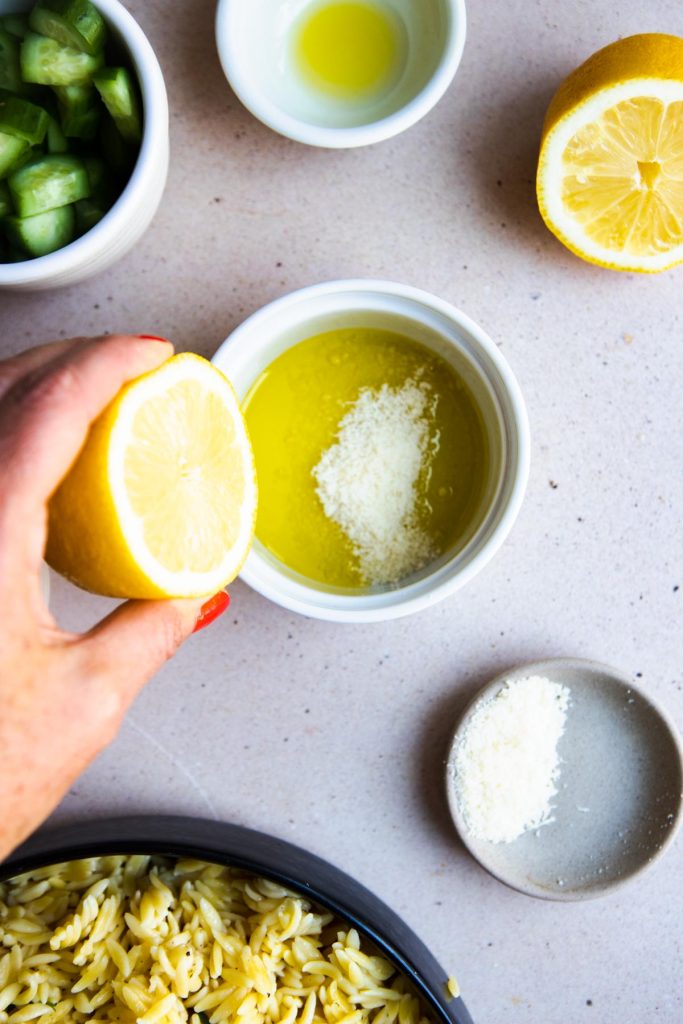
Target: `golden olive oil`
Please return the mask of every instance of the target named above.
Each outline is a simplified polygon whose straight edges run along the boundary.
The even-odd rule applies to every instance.
[[[295,39],[295,60],[300,72],[312,86],[343,98],[358,98],[380,92],[392,82],[399,64],[400,38],[395,16],[377,4],[355,0],[335,0],[317,5],[303,14]]]
[[[305,340],[281,354],[254,383],[245,400],[244,409],[254,451],[259,491],[256,538],[287,567],[318,583],[339,587],[359,588],[366,585],[354,548],[339,526],[325,515],[312,473],[323,453],[336,442],[339,425],[364,389],[401,388],[410,380],[428,388],[434,399],[430,406],[430,458],[416,485],[418,521],[432,541],[435,558],[459,548],[470,538],[480,519],[491,462],[486,433],[479,407],[469,387],[446,361],[416,341],[390,331],[363,327],[334,330]]]

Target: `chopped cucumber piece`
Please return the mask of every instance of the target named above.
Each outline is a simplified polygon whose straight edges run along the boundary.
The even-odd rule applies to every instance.
[[[0,182],[0,220],[13,212],[13,207],[9,191],[6,184],[4,182]]]
[[[39,0],[30,15],[30,26],[35,32],[51,38],[66,46],[80,50],[92,56],[102,51],[106,37],[106,28],[104,20],[94,5],[86,0]]]
[[[55,40],[44,36],[29,32],[21,44],[20,54],[21,72],[24,81],[38,84],[55,86],[88,85],[92,80],[93,74],[103,66],[104,62],[103,52],[93,56],[70,47],[63,46]]]
[[[29,29],[28,16],[20,14],[6,14],[0,18],[0,27],[4,28],[6,32],[19,39],[24,38]]]
[[[1,96],[0,101],[0,132],[20,138],[32,145],[41,144],[47,132],[49,121],[49,116],[43,108],[17,96]]]
[[[26,218],[73,203],[82,198],[90,198],[90,185],[86,169],[82,161],[76,157],[65,154],[38,157],[8,177],[8,185],[19,217]]]
[[[50,116],[46,138],[47,148],[48,153],[53,154],[59,154],[68,152],[69,145],[64,133],[58,120],[54,117]]]
[[[25,250],[32,256],[39,257],[60,249],[72,241],[75,235],[75,214],[73,206],[63,206],[32,216],[24,217],[8,216],[3,222],[9,241]]]
[[[93,76],[93,82],[122,136],[128,142],[139,143],[142,136],[142,125],[139,105],[132,76],[127,68],[119,67],[115,68],[104,68]]]
[[[84,199],[79,201],[75,204],[76,226],[77,233],[80,235],[84,234],[97,224],[104,216],[107,211],[94,202],[90,199]]]
[[[23,92],[20,63],[20,42],[0,25],[0,88],[15,93]]]
[[[4,178],[13,170],[23,153],[30,150],[30,146],[26,141],[0,131],[0,179]]]
[[[73,138],[94,138],[97,133],[102,109],[97,91],[91,86],[67,86],[55,88],[59,106],[61,123],[65,136]]]

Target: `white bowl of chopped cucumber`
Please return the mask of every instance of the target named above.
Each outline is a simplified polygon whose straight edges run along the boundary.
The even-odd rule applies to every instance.
[[[87,0],[0,0],[0,289],[42,289],[71,284],[104,270],[132,247],[146,230],[160,203],[166,179],[169,155],[168,103],[161,69],[149,41],[119,0],[98,0],[96,6]]]

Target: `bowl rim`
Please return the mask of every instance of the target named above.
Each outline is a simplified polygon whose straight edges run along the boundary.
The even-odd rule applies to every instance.
[[[141,90],[144,115],[142,140],[134,168],[121,194],[101,220],[83,235],[55,252],[18,263],[0,263],[0,288],[39,283],[88,263],[116,242],[120,231],[120,223],[130,218],[136,212],[140,195],[144,190],[153,164],[151,158],[167,146],[168,126],[168,100],[162,71],[157,57],[142,28],[120,0],[96,0],[96,5],[107,21],[121,35],[129,54]],[[22,0],[26,9],[32,5]]]
[[[391,908],[360,883],[326,860],[285,840],[235,824],[201,818],[159,815],[140,815],[87,820],[40,830],[19,847],[0,866],[0,882],[35,868],[86,857],[139,853],[195,858],[236,867],[269,877],[324,906],[356,927],[398,968],[408,976],[422,997],[443,1024],[474,1024],[461,996],[451,998],[446,988],[447,974],[421,940]]]
[[[259,120],[269,128],[294,141],[323,148],[355,148],[386,140],[408,129],[428,113],[442,97],[454,78],[463,54],[467,30],[465,0],[445,0],[449,17],[449,31],[445,47],[435,70],[420,91],[400,108],[389,115],[364,125],[334,128],[312,124],[287,113],[254,87],[249,73],[244,72],[239,43],[231,29],[230,21],[237,0],[218,0],[215,18],[215,32],[217,49],[222,68],[230,86],[242,104]]]
[[[591,675],[606,676],[636,694],[663,722],[677,755],[683,781],[683,744],[672,716],[656,699],[626,673],[600,661],[574,657],[557,657],[515,665],[498,674],[491,680],[478,689],[457,717],[449,739],[444,764],[444,780],[446,800],[453,824],[462,843],[476,862],[491,875],[508,887],[525,895],[552,902],[583,902],[600,898],[628,885],[656,864],[675,841],[683,820],[683,791],[679,797],[675,818],[661,844],[650,857],[625,875],[586,889],[548,890],[529,881],[525,884],[501,871],[481,857],[476,843],[469,834],[458,800],[452,775],[452,761],[465,728],[480,706],[498,694],[507,680],[528,675],[538,675],[552,678],[553,670],[570,668]]]
[[[249,338],[283,313],[299,306],[303,322],[307,304],[321,298],[330,300],[330,313],[347,293],[374,294],[397,304],[410,303],[415,320],[432,315],[438,316],[472,339],[476,348],[489,360],[497,374],[508,403],[515,447],[507,497],[501,500],[500,513],[488,534],[457,572],[425,588],[425,577],[416,583],[383,592],[379,595],[334,595],[325,601],[325,591],[289,579],[274,565],[269,565],[254,546],[240,574],[240,578],[259,593],[285,608],[307,616],[335,622],[362,623],[385,621],[422,611],[456,592],[484,568],[504,543],[519,513],[528,481],[530,461],[530,436],[528,416],[520,388],[509,364],[488,334],[467,315],[446,301],[415,287],[388,281],[371,279],[343,279],[319,283],[289,293],[263,306],[239,324],[213,354],[212,361],[231,378],[230,364],[238,350],[250,351]],[[482,379],[488,376],[480,369]]]

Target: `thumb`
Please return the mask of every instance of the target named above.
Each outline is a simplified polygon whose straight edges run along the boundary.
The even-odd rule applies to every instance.
[[[220,592],[212,598],[150,601],[130,601],[120,606],[82,638],[79,644],[89,675],[112,681],[121,700],[127,705],[191,634],[217,618],[229,606],[229,596],[224,592]]]

